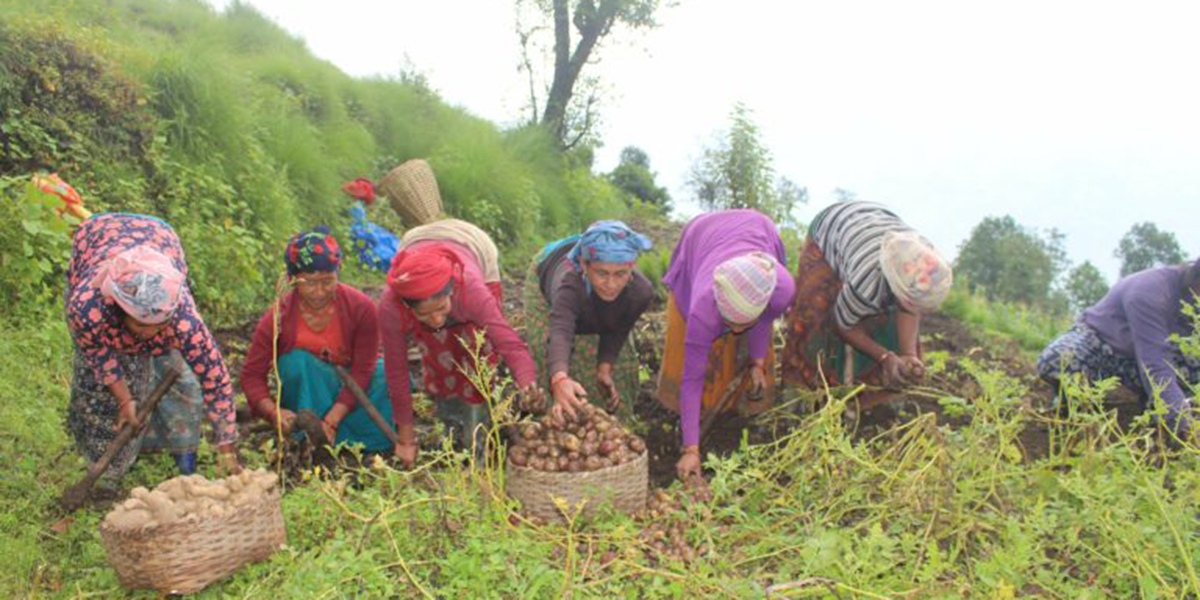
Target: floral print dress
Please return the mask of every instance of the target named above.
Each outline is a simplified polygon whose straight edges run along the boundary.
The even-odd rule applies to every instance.
[[[114,301],[103,296],[93,280],[106,260],[122,252],[146,244],[170,258],[181,273],[187,274],[186,260],[177,235],[167,223],[150,216],[114,213],[97,215],[84,222],[74,236],[71,262],[67,274],[65,313],[75,346],[75,367],[67,425],[81,453],[91,462],[99,458],[116,434],[113,430],[119,406],[107,386],[124,379],[135,401],[144,401],[158,379],[169,366],[188,367],[151,418],[149,431],[131,443],[114,459],[104,476],[118,478],[131,466],[140,450],[169,450],[176,453],[194,450],[199,441],[200,415],[204,412],[213,425],[216,445],[233,444],[237,439],[233,388],[221,352],[197,311],[189,290],[183,289],[177,310],[158,333],[147,339],[138,338],[122,325],[124,313]]]

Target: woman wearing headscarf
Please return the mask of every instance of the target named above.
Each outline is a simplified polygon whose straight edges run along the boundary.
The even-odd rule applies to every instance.
[[[416,449],[408,356],[410,345],[415,345],[422,355],[423,381],[426,394],[433,399],[438,417],[453,430],[461,447],[481,449],[482,433],[490,421],[486,399],[462,370],[472,371],[477,331],[486,335],[480,358],[495,366],[502,356],[520,389],[527,395],[538,396],[535,364],[526,346],[502,314],[499,269],[495,244],[480,228],[466,222],[449,219],[417,227],[407,231],[388,274],[388,285],[378,304],[388,388],[391,394],[400,442],[397,455],[409,466],[415,461]]]
[[[1057,402],[1063,403],[1062,378],[1078,375],[1093,383],[1114,376],[1124,386],[1138,394],[1144,408],[1151,408],[1157,397],[1165,404],[1167,424],[1183,431],[1189,429],[1192,419],[1193,404],[1187,390],[1200,386],[1200,358],[1182,353],[1174,339],[1194,334],[1194,321],[1183,311],[1184,305],[1195,305],[1200,298],[1200,259],[1193,264],[1152,268],[1135,273],[1118,281],[1098,303],[1084,310],[1072,328],[1049,344],[1040,354],[1037,369],[1042,378],[1054,385],[1058,391]],[[1067,404],[1059,404],[1065,411]]]
[[[638,367],[636,349],[625,346],[634,325],[653,300],[654,290],[649,280],[635,268],[637,257],[652,246],[650,240],[620,221],[606,220],[592,224],[584,233],[553,242],[545,247],[532,262],[526,278],[525,296],[526,332],[540,371],[548,375],[548,386],[554,401],[551,417],[560,422],[566,416],[572,417],[585,400],[615,410],[623,399],[634,399],[638,386]]]
[[[75,233],[65,296],[65,312],[75,347],[74,374],[67,423],[79,450],[90,462],[98,459],[123,426],[137,426],[137,403],[143,401],[169,367],[179,370],[182,376],[150,417],[150,425],[118,454],[104,474],[109,479],[121,478],[142,451],[170,451],[184,474],[195,470],[195,453],[200,441],[201,413],[205,413],[212,424],[222,467],[227,470],[238,469],[235,447],[237,437],[232,386],[222,355],[196,308],[188,287],[186,259],[178,238],[170,225],[154,217],[126,214],[102,214],[86,219]]]
[[[794,283],[786,268],[786,250],[771,218],[755,210],[739,209],[705,213],[691,220],[684,228],[663,281],[669,289],[667,338],[657,394],[664,405],[677,406],[681,417],[682,455],[676,466],[681,480],[700,474],[700,408],[715,410],[727,387],[738,384],[738,391],[747,390],[765,395],[765,404],[772,402],[774,385],[772,337],[773,321],[784,312],[792,300]],[[748,370],[740,385],[735,377]]]
[[[298,233],[289,240],[284,255],[289,290],[259,320],[241,374],[241,386],[254,414],[291,432],[297,410],[309,410],[322,419],[327,439],[335,443],[361,444],[367,451],[395,450],[386,433],[376,425],[339,378],[334,366],[345,367],[387,423],[391,423],[392,407],[387,391],[379,345],[377,309],[373,300],[355,288],[338,280],[343,256],[335,237],[320,230]],[[268,385],[268,373],[277,365],[280,384],[279,411]]]
[[[923,353],[918,339],[921,316],[939,307],[952,287],[952,269],[931,244],[890,210],[871,201],[839,202],[821,211],[812,222],[798,262],[796,299],[788,320],[788,329],[783,360],[784,381],[801,383],[810,389],[856,381],[889,386],[910,383],[924,377]]]

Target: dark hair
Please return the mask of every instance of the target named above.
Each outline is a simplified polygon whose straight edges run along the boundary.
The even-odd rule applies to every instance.
[[[410,308],[412,308],[424,302],[432,300],[437,300],[447,296],[452,292],[454,282],[452,278],[442,290],[427,298],[417,299],[403,298],[404,303]]]

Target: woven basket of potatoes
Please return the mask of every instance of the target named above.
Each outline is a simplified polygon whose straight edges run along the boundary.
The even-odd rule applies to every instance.
[[[248,563],[266,559],[286,542],[277,474],[262,470],[247,471],[222,479],[210,480],[198,475],[180,476],[164,482],[151,491],[141,487],[133,489],[129,499],[114,507],[100,524],[101,539],[109,561],[125,588],[151,588],[167,594],[193,593],[233,573]]]
[[[587,500],[582,511],[586,514],[608,503],[621,512],[632,513],[645,509],[648,484],[648,460],[644,440],[623,429],[614,418],[596,407],[585,405],[575,420],[557,428],[550,420],[524,424],[511,437],[507,457],[506,491],[508,495],[520,501],[525,514],[546,520],[563,519],[564,515],[555,502],[556,497],[564,501],[572,512],[581,501]]]

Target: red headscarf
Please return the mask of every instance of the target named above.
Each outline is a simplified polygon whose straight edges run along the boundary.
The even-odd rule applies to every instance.
[[[414,249],[403,250],[394,257],[387,279],[390,289],[397,295],[406,300],[425,300],[441,292],[452,281],[460,285],[462,276],[462,266],[457,256],[450,250],[436,246],[424,245]]]
[[[364,202],[368,206],[373,203],[376,197],[373,183],[368,178],[356,178],[355,180],[342,184],[342,190],[349,195]]]

